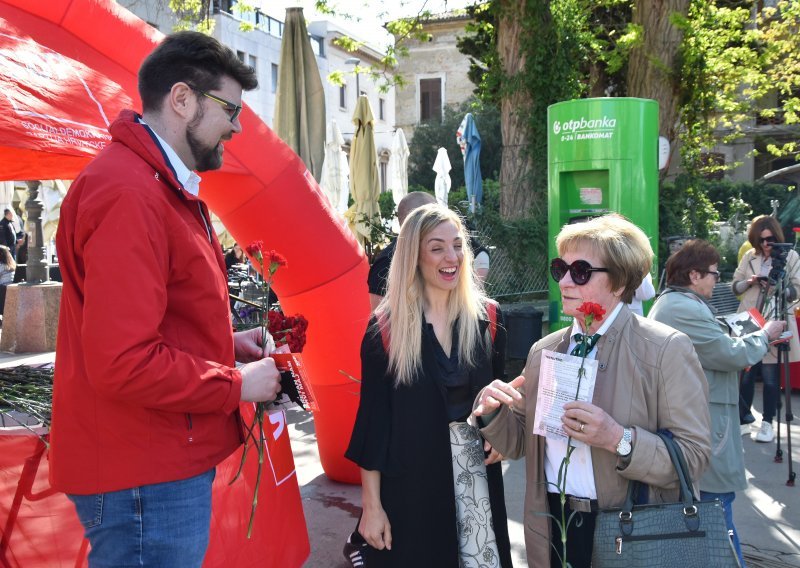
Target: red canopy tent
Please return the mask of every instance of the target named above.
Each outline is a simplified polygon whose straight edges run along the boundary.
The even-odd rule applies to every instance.
[[[240,244],[262,239],[267,247],[283,253],[290,266],[276,275],[274,286],[286,313],[301,312],[310,322],[303,357],[319,408],[314,421],[323,468],[330,478],[357,484],[359,470],[343,457],[358,402],[358,387],[344,375],[360,376],[359,344],[369,316],[366,288],[367,262],[362,250],[330,205],[301,161],[247,106],[240,118],[244,131],[225,146],[225,164],[220,171],[203,173],[202,196]],[[110,0],[49,0],[43,3],[26,0],[0,0],[0,180],[31,179],[73,179],[87,162],[108,142],[107,126],[122,108],[141,109],[135,84],[139,64],[161,38],[161,34]],[[293,557],[287,544],[298,541],[298,520],[304,526],[296,480],[290,474],[278,477],[292,482],[271,485],[276,494],[284,495],[282,501],[268,495],[260,499],[256,528],[270,526],[270,545],[256,546],[239,538],[245,531],[225,517],[216,523],[218,539],[212,538],[207,565],[231,565],[225,554],[237,554],[236,565],[245,566],[248,559],[267,565],[296,566],[308,555],[308,542],[304,532]],[[15,557],[9,551],[21,545],[4,532],[0,548],[0,560]],[[0,469],[0,483],[9,483],[24,468],[20,461],[20,471]],[[0,514],[6,513],[8,488],[0,487]],[[278,470],[291,471],[284,459],[292,460],[284,448]],[[215,509],[233,500],[219,498],[215,492]],[[216,478],[220,484],[227,483],[228,476],[220,472]],[[275,563],[269,562],[269,550],[277,554]],[[46,458],[39,463],[38,476],[46,466]],[[23,498],[23,508],[36,506]],[[20,511],[17,523],[25,517]]]

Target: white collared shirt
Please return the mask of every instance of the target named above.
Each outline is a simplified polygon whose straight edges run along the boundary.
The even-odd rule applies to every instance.
[[[176,175],[177,180],[181,183],[186,191],[196,197],[199,195],[199,185],[201,181],[200,176],[186,166],[171,146],[151,127],[149,127],[150,131],[155,135]],[[143,124],[148,124],[141,118],[138,120]]]
[[[578,497],[596,499],[597,494],[593,472],[593,466],[591,454],[591,447],[585,444],[578,444],[572,453],[566,481],[566,493]],[[547,481],[554,484],[557,482],[559,469],[567,451],[567,440],[545,439],[545,459],[544,468]],[[623,306],[621,301],[606,318],[596,333],[602,335],[606,333],[615,320]],[[576,318],[574,320],[570,335],[570,341],[567,353],[571,353],[577,344],[573,338],[576,333],[584,333]],[[598,349],[596,348],[586,355],[586,359],[596,359]],[[554,485],[548,485],[547,492],[558,492]]]

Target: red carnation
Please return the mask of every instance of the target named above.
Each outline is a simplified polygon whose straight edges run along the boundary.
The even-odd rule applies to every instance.
[[[271,250],[266,253],[265,258],[265,264],[270,264],[270,271],[273,272],[278,268],[288,266],[288,262],[284,256],[274,250]]]
[[[263,246],[263,241],[257,240],[250,243],[246,248],[247,253],[254,258],[259,259],[259,262],[262,254]]]
[[[602,321],[604,314],[605,316],[606,311],[602,306],[596,303],[587,301],[577,308],[579,312],[584,313],[584,329],[587,331],[594,321]]]
[[[596,303],[590,302],[584,302],[581,306],[576,308],[587,317],[591,316],[598,321],[602,321],[604,314],[605,316],[606,310],[602,306]]]

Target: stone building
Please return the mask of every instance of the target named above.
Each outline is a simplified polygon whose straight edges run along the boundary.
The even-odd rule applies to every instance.
[[[419,123],[431,120],[441,120],[445,106],[457,105],[467,100],[473,93],[475,86],[468,77],[470,63],[467,56],[459,52],[456,46],[457,38],[466,34],[465,27],[471,18],[463,9],[434,15],[422,22],[422,31],[430,35],[430,41],[421,41],[414,39],[403,39],[403,45],[408,48],[408,57],[400,57],[396,73],[402,76],[407,85],[396,89],[396,126],[403,129],[408,139],[412,138],[414,129]]]

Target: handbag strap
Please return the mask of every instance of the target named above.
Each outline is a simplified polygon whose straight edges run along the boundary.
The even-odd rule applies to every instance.
[[[696,512],[696,508],[694,504],[697,500],[693,492],[693,486],[691,477],[682,452],[680,448],[670,435],[660,431],[656,433],[664,443],[677,474],[680,487],[680,499],[684,506],[684,511],[687,515]],[[627,494],[620,514],[620,518],[630,518],[634,505],[634,498],[638,493],[640,482],[633,480],[629,482]]]

